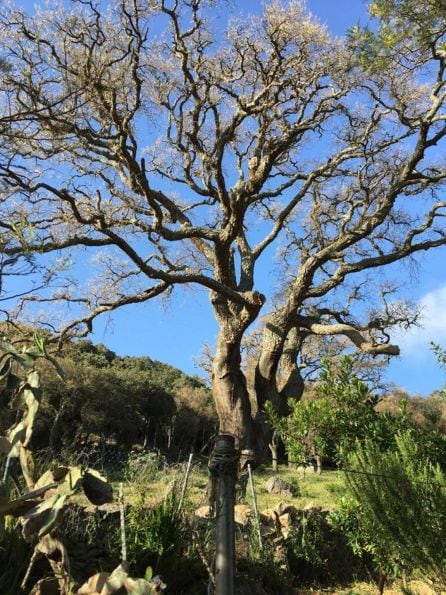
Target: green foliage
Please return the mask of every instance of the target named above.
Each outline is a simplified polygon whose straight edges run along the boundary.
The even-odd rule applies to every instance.
[[[127,448],[137,444],[145,443],[156,449],[168,449],[174,457],[180,449],[189,451],[196,440],[206,441],[213,431],[215,415],[210,392],[199,380],[187,376],[176,369],[146,357],[119,357],[102,345],[94,345],[87,341],[81,341],[67,346],[63,362],[67,379],[63,385],[50,369],[43,379],[45,398],[42,403],[43,415],[35,434],[35,444],[40,449],[50,446],[56,452],[65,447],[82,446],[96,442],[112,441]]]
[[[446,351],[442,347],[435,343],[431,341],[431,347],[436,357],[438,363],[442,369],[446,372]],[[446,384],[439,392],[439,397],[446,397]]]
[[[358,25],[350,30],[347,37],[351,47],[355,50],[358,64],[370,70],[377,72],[390,66],[395,62],[407,66],[417,63],[423,63],[433,58],[442,59],[446,55],[445,24],[444,17],[446,10],[446,0],[431,0],[421,3],[416,0],[376,0],[370,3],[369,10],[370,14],[377,22],[375,27],[362,27]]]
[[[158,476],[160,471],[163,472],[167,469],[167,462],[164,456],[157,452],[150,452],[140,449],[133,449],[129,454],[127,458],[125,475],[127,480],[131,483],[137,483],[141,484],[151,482]]]
[[[438,362],[442,368],[446,371],[446,350],[442,349],[440,345],[433,343],[435,342],[431,342],[431,345],[432,349],[436,356]]]
[[[35,466],[31,451],[29,447],[33,433],[37,413],[40,406],[42,393],[40,383],[40,374],[37,368],[37,362],[41,359],[47,360],[62,381],[65,375],[58,362],[47,353],[44,339],[35,333],[31,345],[25,345],[19,348],[14,345],[5,337],[0,337],[0,383],[6,385],[9,393],[9,405],[15,413],[15,423],[7,429],[5,436],[0,436],[0,463],[6,458],[5,481],[7,477],[8,466],[10,458],[18,458],[28,488],[32,490],[35,479]]]
[[[344,535],[331,521],[330,514],[326,511],[319,508],[298,511],[298,517],[294,519],[290,527],[290,532],[285,542],[291,574],[298,578],[301,584],[312,584],[327,585],[345,581],[350,581],[356,576],[360,575],[363,570],[362,561],[349,548]]]
[[[129,508],[126,518],[127,551],[130,568],[133,575],[143,577],[148,566],[152,567],[155,573],[161,575],[169,587],[170,592],[175,593],[186,592],[188,586],[204,576],[204,569],[191,538],[191,529],[183,513],[178,510],[178,490],[174,484],[165,497],[154,505],[147,505],[142,492],[137,499]],[[115,541],[119,544],[119,535],[117,531]]]
[[[300,401],[290,400],[289,405],[291,412],[287,418],[279,418],[270,407],[266,409],[273,427],[281,434],[291,461],[298,463],[306,463],[316,456],[325,457],[338,462],[343,449],[348,449],[354,442],[356,438],[364,437],[376,422],[377,414],[375,407],[379,399],[374,395],[366,384],[352,374],[352,360],[345,355],[340,361],[338,366],[327,360],[323,360],[323,366],[315,398]]]
[[[433,464],[426,455],[426,450],[411,430],[397,434],[395,450],[383,451],[370,439],[358,443],[348,458],[349,471],[346,475],[347,498],[337,514],[339,525],[343,528],[351,546],[358,554],[361,550],[370,554],[377,569],[394,576],[403,571],[419,573],[443,589],[446,585],[446,559],[443,546],[446,536],[446,478],[438,465]]]
[[[147,569],[144,578],[134,579],[130,577],[129,578],[127,564],[123,561],[113,572],[105,577],[102,573],[92,576],[82,587],[79,592],[87,594],[101,592],[101,595],[122,595],[126,594],[141,595],[150,595],[161,592],[165,588],[164,584],[162,589],[152,582],[152,576],[151,569]]]
[[[255,522],[250,522],[248,526],[243,528],[237,537],[237,569],[238,573],[246,576],[268,592],[277,595],[284,595],[289,593],[288,564],[286,553],[286,548],[279,541],[264,536],[262,542],[262,548],[259,547],[258,529]]]

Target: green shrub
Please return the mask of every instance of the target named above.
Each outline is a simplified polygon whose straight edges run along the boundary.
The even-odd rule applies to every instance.
[[[286,549],[281,541],[267,536],[262,538],[262,548],[260,548],[258,534],[258,528],[255,522],[250,522],[248,526],[239,531],[237,537],[237,573],[245,576],[269,593],[276,595],[283,595],[289,593],[290,576],[289,577],[287,554]]]
[[[126,519],[127,552],[131,575],[140,577],[144,576],[147,567],[151,566],[154,570],[155,574],[159,574],[167,584],[169,592],[179,594],[193,592],[198,593],[196,586],[197,582],[202,581],[206,578],[206,572],[197,552],[195,545],[192,539],[191,528],[184,515],[178,508],[178,500],[176,496],[179,490],[174,486],[162,500],[154,505],[148,506],[142,496],[129,507]],[[119,541],[118,533],[115,542]]]
[[[377,569],[382,573],[394,576],[403,573],[421,574],[439,588],[446,588],[446,556],[444,552],[444,545],[446,538],[446,478],[439,465],[433,463],[427,458],[425,444],[419,442],[417,433],[409,430],[398,434],[395,441],[396,449],[383,452],[371,439],[358,444],[348,458],[349,471],[346,475],[348,498],[339,512],[339,520],[353,549],[362,550],[370,554]]]
[[[149,451],[135,447],[131,451],[128,456],[125,474],[128,481],[132,483],[141,483],[153,481],[154,477],[158,475],[160,471],[165,471],[167,467],[167,462],[164,456],[157,451]]]
[[[308,510],[299,511],[297,518],[292,522],[290,534],[285,542],[291,574],[303,584],[323,586],[333,585],[339,583],[347,583],[360,577],[364,574],[364,567],[359,557],[352,552],[342,532],[332,524],[329,512],[318,508],[312,508]]]

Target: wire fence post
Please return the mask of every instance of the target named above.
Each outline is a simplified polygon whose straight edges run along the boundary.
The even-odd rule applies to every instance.
[[[215,484],[216,536],[215,577],[215,595],[234,595],[235,583],[235,523],[234,519],[235,487],[238,463],[238,454],[235,448],[234,436],[221,434],[217,437],[212,455],[209,462],[209,470]]]
[[[3,479],[2,480],[5,484],[8,478],[9,470],[10,465],[11,457],[8,455],[6,459],[4,471],[3,475]]]
[[[125,509],[123,489],[123,485],[122,481],[119,485],[119,498],[120,518],[121,540],[121,554],[122,562],[127,562],[126,532],[125,527]]]
[[[193,457],[193,453],[190,453],[186,469],[185,474],[183,481],[182,489],[178,506],[178,512],[181,510],[186,492],[191,469],[192,461]]]
[[[258,510],[253,478],[251,466],[249,463],[247,466],[250,486],[252,498],[253,508],[256,521],[256,526],[258,534],[259,546],[261,551],[263,548],[260,520]]]

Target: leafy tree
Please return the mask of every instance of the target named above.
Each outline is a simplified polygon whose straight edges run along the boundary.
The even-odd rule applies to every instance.
[[[256,434],[246,382],[240,368],[242,339],[249,327],[268,306],[257,276],[273,246],[280,249],[281,294],[266,313],[262,346],[252,381],[259,412],[269,400],[278,412],[290,396],[298,396],[303,388],[297,364],[304,342],[311,336],[343,336],[362,352],[383,355],[398,354],[398,347],[389,344],[388,326],[410,324],[414,317],[403,305],[391,303],[389,284],[374,290],[366,273],[446,243],[442,217],[446,205],[439,196],[446,174],[441,155],[446,129],[444,118],[444,25],[439,1],[431,2],[425,15],[414,0],[385,0],[370,5],[378,21],[376,32],[353,31],[348,43],[332,38],[298,0],[269,2],[261,14],[229,23],[224,34],[211,28],[219,3],[196,0],[115,1],[104,12],[92,1],[76,0],[71,7],[29,15],[12,7],[1,16],[0,56],[7,66],[0,82],[0,182],[3,195],[0,218],[5,256],[13,258],[30,254],[43,263],[53,254],[59,279],[54,294],[48,289],[18,301],[18,312],[30,304],[64,303],[70,307],[63,319],[64,334],[87,334],[96,316],[124,305],[140,303],[172,291],[176,285],[196,284],[208,290],[219,328],[213,365],[213,390],[221,431],[238,436],[241,447],[254,448]],[[90,256],[91,283],[86,282],[85,264],[76,282],[77,264]],[[365,294],[369,296],[370,310],[363,308]],[[153,35],[156,27],[164,27],[162,35]],[[54,312],[49,321],[56,327]]]
[[[322,457],[327,458],[332,461],[339,461],[342,451],[351,447],[357,438],[363,438],[371,432],[375,433],[378,414],[375,409],[379,399],[366,384],[352,374],[352,360],[345,355],[337,366],[332,362],[325,360],[313,398],[308,398],[298,401],[290,398],[289,405],[291,411],[289,416],[282,418],[274,414],[270,405],[267,409],[275,428],[283,438],[286,448],[291,460],[303,464],[316,459],[320,472]]]
[[[431,342],[432,349],[437,359],[438,363],[443,370],[446,371],[446,351],[439,346],[440,345]],[[440,399],[446,397],[446,384],[439,392]]]

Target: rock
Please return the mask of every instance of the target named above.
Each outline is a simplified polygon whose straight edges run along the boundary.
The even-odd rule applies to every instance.
[[[279,522],[282,527],[284,527],[288,528],[290,524],[291,520],[290,513],[285,513],[279,517]]]
[[[203,506],[195,510],[194,515],[199,518],[207,518],[205,519],[211,518],[212,514],[212,508],[209,506]]]
[[[296,494],[296,488],[291,484],[285,481],[278,477],[272,477],[267,481],[266,486],[266,490],[270,493],[278,494],[283,496],[292,497]]]
[[[242,504],[237,504],[234,508],[234,514],[235,522],[242,526],[246,526],[249,522],[252,516],[253,511],[249,506]]]
[[[274,509],[264,509],[266,510],[260,512],[260,521],[267,524],[270,523],[275,523],[277,520],[279,515],[278,514]]]
[[[268,537],[276,534],[277,532],[275,526],[261,524],[260,531],[262,537]]]
[[[297,472],[301,473],[303,475],[316,473],[316,469],[315,466],[311,465],[308,465],[304,466],[299,466],[296,468]]]
[[[274,507],[274,509],[273,510],[277,516],[281,516],[287,513],[297,513],[298,509],[294,506],[288,503],[281,501]]]
[[[320,510],[321,508],[321,507],[316,505],[312,500],[303,507],[304,512],[305,511],[315,510]]]

